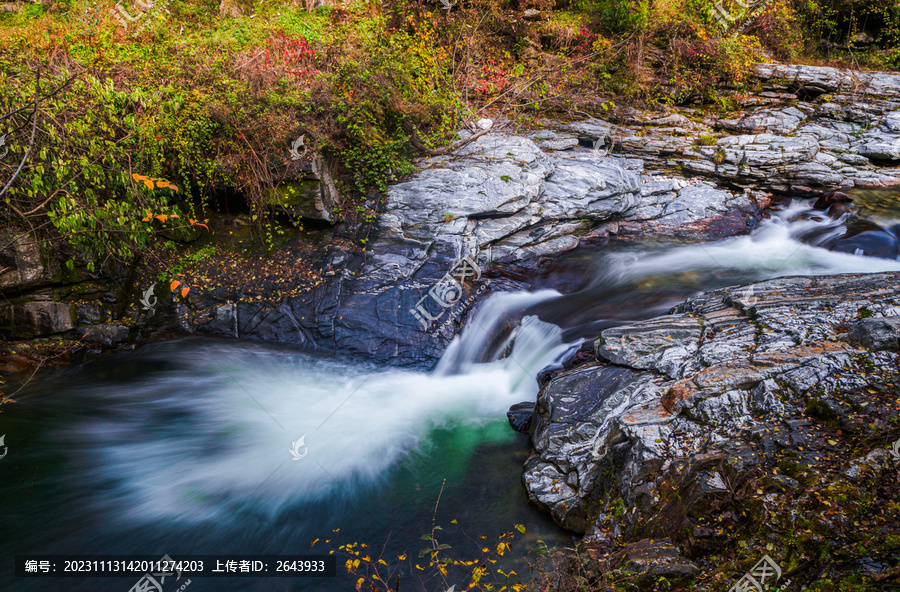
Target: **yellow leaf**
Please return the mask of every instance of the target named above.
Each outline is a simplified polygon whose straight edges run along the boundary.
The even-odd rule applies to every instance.
[[[190,290],[190,287],[185,286],[181,291],[181,294],[182,298],[186,297],[186,296]]]
[[[368,556],[364,556],[362,559],[367,562],[371,562],[371,558],[367,555]]]
[[[153,181],[149,180],[151,179],[144,178],[143,180],[142,178],[143,183],[149,188],[147,189],[153,189],[154,187]]]
[[[399,556],[398,557],[399,560],[404,560],[406,559],[406,555],[404,554]]]
[[[179,280],[174,280],[170,285],[170,291],[174,292],[175,290],[181,283]]]
[[[358,579],[356,585],[356,590],[361,590],[361,587],[365,580],[365,578],[362,578],[362,577]]]
[[[315,545],[320,539],[317,538],[313,540],[311,544],[311,547]]]
[[[384,564],[382,565],[387,565],[386,561],[382,560],[384,559],[380,559],[379,558],[378,563]]]

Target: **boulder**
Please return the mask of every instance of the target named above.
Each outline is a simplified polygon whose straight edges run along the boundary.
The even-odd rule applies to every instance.
[[[900,316],[890,316],[878,318],[864,318],[853,325],[849,333],[850,340],[854,343],[871,350],[900,350]]]
[[[522,402],[511,406],[507,413],[508,422],[512,428],[521,433],[530,434],[531,427],[534,410],[534,402]]]
[[[55,302],[48,300],[36,300],[17,304],[8,305],[0,309],[0,332],[8,338],[29,338],[46,336],[66,332],[75,329],[73,304],[65,302]]]

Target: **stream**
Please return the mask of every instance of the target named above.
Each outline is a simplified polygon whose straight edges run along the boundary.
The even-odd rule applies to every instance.
[[[146,344],[136,350],[102,355],[85,363],[39,373],[0,415],[8,455],[0,461],[0,555],[0,591],[129,591],[136,578],[16,579],[11,572],[15,554],[138,554],[161,555],[325,553],[343,543],[366,543],[392,567],[400,566],[402,592],[445,592],[444,580],[421,580],[411,565],[435,523],[438,542],[449,544],[455,558],[479,558],[483,535],[489,544],[519,523],[527,528],[499,565],[527,576],[526,554],[543,542],[551,546],[570,545],[573,539],[529,503],[521,483],[522,464],[531,452],[528,438],[511,430],[504,415],[512,404],[536,399],[538,373],[560,365],[603,328],[659,315],[687,297],[707,290],[781,276],[900,271],[900,261],[825,250],[818,241],[843,233],[841,223],[810,211],[808,202],[797,201],[775,213],[750,234],[709,243],[632,245],[600,249],[578,249],[563,257],[526,292],[496,294],[479,302],[466,325],[431,372],[378,367],[362,362],[339,361],[279,347],[211,339],[184,339]],[[192,579],[191,591],[350,591],[356,583],[339,558],[336,578]],[[879,205],[877,222],[900,221],[899,211]]]

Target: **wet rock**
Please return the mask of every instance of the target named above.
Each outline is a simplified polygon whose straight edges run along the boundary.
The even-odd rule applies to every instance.
[[[510,426],[518,432],[526,434],[530,434],[531,427],[535,404],[532,402],[523,402],[512,405],[507,412],[507,416]]]
[[[129,332],[128,327],[117,325],[103,324],[86,327],[78,329],[82,339],[87,342],[109,348],[113,348],[128,340]]]
[[[865,318],[854,324],[849,333],[849,337],[852,342],[871,350],[900,350],[900,315],[880,318]]]
[[[667,374],[673,378],[679,378],[686,361],[698,348],[702,328],[697,318],[678,315],[673,315],[634,326],[617,327],[603,331],[595,347],[596,355],[613,363],[640,369],[653,370]]]

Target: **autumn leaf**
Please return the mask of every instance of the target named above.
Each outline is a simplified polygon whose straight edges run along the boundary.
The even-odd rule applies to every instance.
[[[147,222],[148,222],[152,220],[153,216],[152,212],[148,212],[146,217],[141,220]]]
[[[146,179],[147,177],[133,173],[132,176],[135,181],[140,181]]]
[[[144,178],[140,180],[142,180],[144,184],[149,188],[147,189],[153,189],[154,187],[153,181],[148,178]]]
[[[168,217],[175,219],[179,219],[180,217],[179,215],[173,214]]]
[[[317,538],[313,540],[311,544],[311,547],[315,545],[320,539]]]
[[[190,287],[184,287],[181,292],[182,298],[186,297],[186,296],[190,290]]]
[[[175,290],[181,283],[179,280],[174,280],[170,285],[170,291],[174,292]]]
[[[155,217],[163,223],[165,223],[169,216],[163,214],[161,215],[156,215]]]
[[[362,578],[362,577],[358,579],[356,585],[356,590],[361,590],[361,587],[364,582],[365,582],[365,578]]]
[[[157,182],[157,186],[161,188],[169,187],[171,184],[167,181],[162,180],[158,180]]]
[[[179,189],[178,187],[173,184],[170,183],[168,186],[175,191],[178,191]]]

